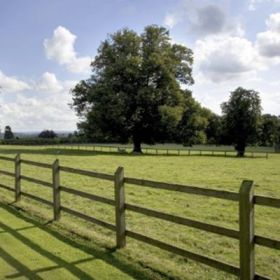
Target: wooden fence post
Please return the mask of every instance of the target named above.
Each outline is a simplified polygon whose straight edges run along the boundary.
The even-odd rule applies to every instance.
[[[115,173],[115,177],[114,181],[115,185],[115,206],[116,228],[116,246],[117,248],[121,248],[125,247],[126,243],[126,239],[125,232],[126,228],[125,223],[125,200],[124,179],[124,171],[123,167],[118,167],[118,168]]]
[[[16,202],[20,201],[21,197],[21,169],[20,154],[17,154],[15,158],[15,202]]]
[[[60,219],[61,201],[60,200],[60,182],[59,165],[59,161],[60,160],[56,159],[52,166],[53,187],[53,201],[54,219],[55,221]]]
[[[239,215],[240,237],[240,280],[253,280],[255,276],[255,263],[254,228],[254,192],[253,181],[248,181],[246,180],[242,182],[239,193],[240,197],[239,204]]]

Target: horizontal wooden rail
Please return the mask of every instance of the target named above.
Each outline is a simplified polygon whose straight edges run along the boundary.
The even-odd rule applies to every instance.
[[[0,183],[0,188],[1,188],[14,192],[14,188],[12,188],[3,184]]]
[[[52,184],[48,182],[41,180],[33,178],[26,176],[22,175],[19,177],[23,180],[37,184],[39,184],[47,187],[52,188]]]
[[[68,193],[76,195],[92,200],[111,205],[115,206],[115,201],[111,199],[106,198],[91,194],[81,191],[70,188],[64,186],[60,186],[60,190]]]
[[[275,240],[268,238],[256,235],[254,238],[256,244],[266,247],[274,249],[280,250],[280,242],[279,240]]]
[[[30,194],[25,192],[21,191],[21,195],[25,196],[26,197],[30,198],[39,202],[41,202],[48,205],[53,206],[53,202],[51,202],[47,200],[41,198]]]
[[[76,211],[66,207],[62,206],[61,205],[61,210],[69,214],[80,218],[90,222],[106,228],[114,231],[116,230],[116,226],[114,225],[100,220],[89,216]]]
[[[114,176],[109,174],[102,173],[91,171],[83,170],[69,167],[61,166],[60,165],[60,170],[65,172],[77,174],[87,176],[96,178],[101,179],[112,181],[114,180]]]
[[[240,271],[238,267],[233,266],[204,256],[179,248],[154,239],[143,235],[141,234],[126,230],[126,234],[127,236],[159,248],[170,252],[199,262],[212,267],[238,276]]]
[[[142,179],[138,179],[125,177],[124,179],[125,183],[129,184],[138,185],[160,189],[163,189],[173,191],[182,192],[192,194],[205,196],[219,198],[227,200],[238,201],[239,199],[239,194],[237,193],[226,191],[217,190],[205,188],[189,186],[176,184],[172,184],[161,182],[151,181]]]
[[[52,168],[52,165],[50,164],[38,162],[33,161],[29,160],[23,160],[22,158],[21,163],[23,163],[29,165],[31,165],[44,168]]]
[[[14,173],[2,170],[0,170],[0,174],[12,177],[15,177],[15,174]]]
[[[178,224],[179,224],[206,231],[213,233],[219,234],[224,236],[236,239],[239,239],[239,232],[235,230],[225,228],[201,222],[172,215],[160,212],[154,210],[148,209],[133,205],[127,204],[125,204],[125,208],[132,211],[146,215],[164,220]]]
[[[0,156],[0,160],[4,160],[13,162],[16,160],[13,158],[6,157],[4,156]]]
[[[268,206],[271,207],[280,208],[280,199],[270,197],[260,196],[256,196],[255,194],[254,199],[254,203],[258,205]]]

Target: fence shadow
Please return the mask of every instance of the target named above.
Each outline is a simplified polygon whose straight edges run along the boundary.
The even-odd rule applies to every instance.
[[[30,279],[42,279],[37,273],[49,271],[61,268],[66,270],[79,279],[95,279],[93,275],[88,274],[85,270],[80,269],[75,265],[96,259],[99,259],[116,268],[126,274],[136,279],[152,280],[153,278],[146,272],[141,270],[141,266],[129,262],[114,255],[114,248],[108,248],[105,251],[97,248],[97,245],[93,244],[94,247],[88,247],[84,244],[73,240],[64,236],[57,231],[35,220],[23,215],[11,206],[6,205],[0,201],[0,208],[4,209],[11,214],[31,224],[28,228],[35,227],[46,232],[58,240],[74,248],[76,248],[90,255],[90,257],[72,262],[66,261],[62,256],[56,255],[47,250],[47,245],[45,242],[43,247],[36,243],[21,233],[21,230],[26,229],[15,229],[5,223],[0,222],[1,233],[8,233],[23,244],[34,250],[41,255],[52,261],[55,265],[43,268],[32,270],[18,260],[2,248],[0,248],[0,257],[10,265],[18,270],[19,272],[5,277],[11,279],[24,276]]]

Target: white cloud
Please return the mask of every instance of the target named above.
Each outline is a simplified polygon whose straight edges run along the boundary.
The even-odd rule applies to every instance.
[[[273,13],[275,14],[271,14],[269,18],[266,22],[266,24],[268,28],[269,29],[273,32],[275,32],[280,33],[280,13]]]
[[[274,13],[276,14],[271,14],[269,18],[266,22],[267,27],[267,31],[263,32],[257,34],[256,46],[258,49],[261,55],[262,55],[269,58],[280,58],[280,13]]]
[[[75,42],[77,37],[64,27],[59,26],[54,30],[52,39],[45,39],[44,44],[45,52],[48,59],[54,60],[61,65],[65,65],[70,72],[79,73],[90,73],[90,68],[91,58],[88,56],[82,57],[78,57],[74,47]]]
[[[200,72],[207,78],[215,82],[220,82],[238,78],[242,75],[253,72],[262,68],[261,62],[257,52],[251,42],[244,38],[228,36],[212,36],[204,39],[196,41],[194,52],[195,64],[196,71]]]
[[[78,82],[69,80],[61,81],[57,79],[55,73],[45,72],[38,82],[33,82],[31,86],[28,86],[29,91],[25,93],[18,93],[11,98],[6,94],[7,90],[3,90],[3,94],[0,96],[1,102],[0,118],[2,127],[8,124],[11,125],[14,131],[38,131],[47,128],[57,130],[72,130],[76,129],[77,118],[74,111],[69,106],[72,102],[72,98],[69,91]],[[13,87],[14,91],[19,91],[18,88]]]
[[[0,70],[0,91],[9,92],[17,92],[26,90],[30,89],[30,87],[27,83],[20,80],[15,77],[10,77],[6,75]]]
[[[57,79],[55,75],[55,74],[49,72],[45,72],[42,76],[40,80],[35,87],[35,89],[42,92],[53,93],[59,92],[63,90],[63,86],[61,84]]]
[[[73,110],[70,108],[69,103],[71,103],[71,96],[68,91],[63,91],[58,94],[51,95],[51,97],[47,95],[30,97],[19,93],[13,101],[3,100],[3,96],[2,98],[0,114],[1,124],[2,127],[8,124],[12,127],[14,131],[39,131],[47,128],[57,130],[72,130],[76,129],[77,118]]]
[[[72,62],[67,65],[67,69],[71,72],[76,73],[89,73],[91,69],[90,66],[91,62],[91,58],[89,57],[78,57],[80,58],[75,58]]]

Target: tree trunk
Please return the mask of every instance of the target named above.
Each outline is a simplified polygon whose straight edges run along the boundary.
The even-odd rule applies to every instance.
[[[134,148],[133,149],[133,153],[142,153],[141,146],[141,142],[139,138],[134,136],[133,139]]]
[[[235,147],[235,148],[237,152],[237,157],[244,157],[245,153],[245,144],[243,143],[238,143]]]

